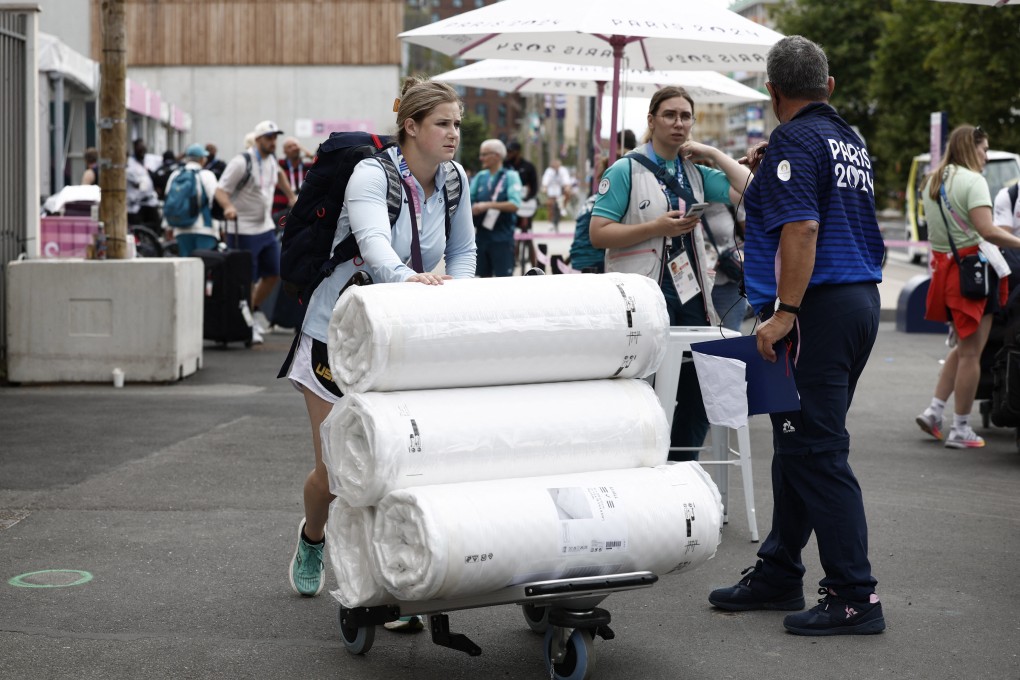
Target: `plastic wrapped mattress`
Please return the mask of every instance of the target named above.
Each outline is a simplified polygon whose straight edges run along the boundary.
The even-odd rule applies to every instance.
[[[651,387],[644,381],[620,379],[561,383],[378,393],[348,394],[336,403],[322,425],[321,437],[332,493],[354,506],[373,505],[392,489],[423,485],[651,466],[666,463],[669,445],[669,432],[665,415]]]
[[[326,531],[326,544],[338,586],[337,590],[332,593],[345,607],[372,606],[391,603],[394,599],[381,584],[381,579],[371,546],[374,516],[374,508],[352,508],[340,499],[335,499],[330,505]]]
[[[510,585],[550,579],[562,579],[646,570],[662,575],[693,569],[712,557],[720,540],[722,509],[718,488],[696,462],[655,467],[407,488],[391,492],[377,505],[373,544],[384,587],[401,600],[430,600],[488,594]]]
[[[344,393],[552,382],[620,377],[644,377],[654,372],[665,354],[668,320],[663,294],[654,280],[631,274],[592,275],[515,277],[448,281],[441,287],[402,283],[352,287],[336,303],[328,329],[329,360],[333,377]]]

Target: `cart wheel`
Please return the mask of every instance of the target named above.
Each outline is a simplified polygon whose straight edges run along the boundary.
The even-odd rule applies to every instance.
[[[345,646],[350,653],[356,655],[362,655],[367,653],[371,648],[374,642],[375,632],[375,625],[359,627],[345,625],[343,618],[344,609],[342,607],[338,609],[337,621],[340,634]]]
[[[531,630],[536,633],[540,634],[544,634],[547,630],[549,626],[549,608],[537,605],[523,604],[522,609],[525,620]]]
[[[550,677],[559,680],[587,680],[592,677],[595,660],[595,649],[592,635],[590,631],[583,629],[575,629],[568,639],[566,653],[563,661],[555,665],[551,664],[553,638],[555,629],[549,626],[545,634],[543,651],[547,671],[552,666]]]

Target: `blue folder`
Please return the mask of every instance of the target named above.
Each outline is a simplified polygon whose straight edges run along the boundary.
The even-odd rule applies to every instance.
[[[800,411],[800,402],[793,376],[792,360],[788,361],[787,346],[783,343],[778,343],[775,347],[777,358],[775,363],[768,362],[758,353],[756,336],[751,335],[691,344],[692,351],[704,354],[740,360],[746,364],[745,376],[747,384],[748,415]]]

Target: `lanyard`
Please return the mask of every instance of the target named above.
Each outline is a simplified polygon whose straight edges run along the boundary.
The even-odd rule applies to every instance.
[[[293,190],[297,192],[300,188],[300,185],[303,179],[303,168],[299,162],[299,167],[295,167],[288,158],[286,161],[288,172],[288,178]]]
[[[424,273],[424,269],[420,246],[419,227],[422,215],[422,203],[417,190],[417,186],[404,156],[398,148],[397,152],[398,160],[398,167],[404,184],[411,198],[412,208],[409,212],[411,223],[411,268],[418,273]]]
[[[490,190],[490,201],[496,202],[504,184],[505,174],[502,170],[498,172],[499,180],[493,190],[492,186],[492,182],[495,176],[490,174],[487,188]]]
[[[264,169],[261,155],[257,147],[253,147],[254,159],[254,163],[258,169],[258,183],[260,191],[264,196],[268,195],[271,196],[269,190],[275,183],[275,174],[271,175],[269,184],[266,184],[264,174]],[[274,160],[274,169],[276,164]]]

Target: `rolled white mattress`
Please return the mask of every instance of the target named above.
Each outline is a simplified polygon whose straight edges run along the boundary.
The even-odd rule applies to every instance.
[[[541,473],[545,475],[600,470],[655,466],[667,462],[669,431],[664,413],[651,387],[643,380],[618,379],[559,383],[377,393],[347,394],[334,405],[321,428],[324,456],[333,493],[353,506],[373,505],[394,488],[520,477]]]
[[[326,531],[326,545],[338,586],[332,593],[346,608],[393,603],[394,599],[381,584],[381,578],[371,546],[375,510],[371,508],[352,508],[340,499],[335,499],[330,505]]]
[[[352,287],[337,301],[328,328],[329,363],[335,382],[346,393],[569,381],[621,377],[644,377],[656,371],[666,351],[668,320],[664,298],[656,282],[642,276],[630,274],[516,277],[447,281],[442,287],[402,283]]]
[[[391,492],[378,504],[372,543],[384,586],[400,600],[432,600],[488,594],[514,584],[647,570],[660,575],[693,569],[713,557],[720,539],[722,507],[718,488],[696,462],[655,467],[407,488]]]

